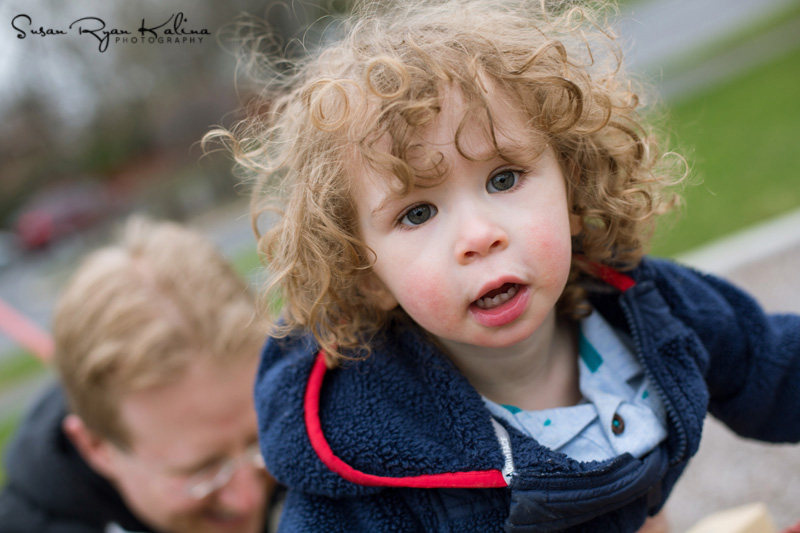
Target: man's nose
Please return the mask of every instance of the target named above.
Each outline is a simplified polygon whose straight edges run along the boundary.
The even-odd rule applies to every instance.
[[[266,505],[266,497],[268,478],[265,470],[251,465],[245,465],[237,470],[227,484],[219,489],[218,500],[228,509],[244,513],[250,512],[257,508]]]
[[[457,222],[455,252],[457,261],[461,264],[466,264],[506,248],[508,244],[508,235],[495,216],[503,216],[485,213],[476,210],[469,213],[465,213]]]

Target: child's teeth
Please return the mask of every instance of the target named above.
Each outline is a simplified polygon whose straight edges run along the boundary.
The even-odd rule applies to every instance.
[[[506,292],[499,294],[492,298],[488,297],[476,300],[476,304],[479,308],[484,309],[491,309],[498,306],[512,298],[516,294],[517,290],[516,286],[513,286],[506,291]]]

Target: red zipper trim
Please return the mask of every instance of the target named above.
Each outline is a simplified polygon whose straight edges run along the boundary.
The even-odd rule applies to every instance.
[[[584,261],[589,266],[591,273],[606,283],[622,292],[624,292],[636,285],[635,280],[629,276],[625,275],[609,266],[598,262],[588,261],[584,256],[575,256]]]
[[[317,355],[307,383],[304,400],[305,408],[304,416],[307,432],[312,446],[319,458],[329,469],[347,480],[360,485],[373,486],[420,488],[499,488],[508,486],[500,470],[457,472],[400,477],[379,476],[362,472],[353,468],[334,454],[323,433],[319,417],[319,404],[321,387],[327,370],[324,353],[321,349]]]

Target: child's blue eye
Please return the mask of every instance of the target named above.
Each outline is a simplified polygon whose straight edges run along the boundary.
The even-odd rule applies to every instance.
[[[435,206],[428,204],[420,204],[409,209],[401,219],[401,223],[405,225],[411,225],[413,226],[422,224],[434,216],[438,212]]]
[[[491,193],[507,191],[515,186],[517,184],[519,172],[510,170],[506,170],[498,173],[491,177],[487,183],[486,190]]]

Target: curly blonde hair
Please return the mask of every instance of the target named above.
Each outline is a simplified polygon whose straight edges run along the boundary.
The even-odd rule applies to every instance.
[[[402,310],[380,311],[361,287],[374,259],[360,236],[351,190],[353,170],[365,164],[392,177],[398,194],[409,192],[425,178],[407,160],[419,130],[437,118],[446,87],[457,87],[466,103],[465,117],[482,116],[493,139],[495,129],[489,104],[494,91],[500,91],[514,104],[534,133],[554,150],[567,181],[568,205],[582,219],[582,230],[573,243],[576,253],[569,281],[559,304],[559,311],[574,317],[587,313],[581,279],[590,274],[591,263],[598,262],[622,269],[634,268],[644,254],[655,216],[673,205],[678,197],[665,191],[680,178],[664,165],[654,138],[637,116],[640,103],[631,81],[622,75],[620,49],[613,34],[598,23],[608,6],[577,7],[565,2],[445,0],[361,4],[347,19],[333,23],[327,34],[338,33],[342,37],[266,80],[259,102],[269,102],[269,110],[253,114],[232,130],[214,130],[204,140],[221,139],[233,153],[240,169],[254,177],[253,207],[254,227],[260,214],[269,209],[281,214],[275,224],[259,238],[259,248],[272,274],[266,293],[279,291],[284,303],[280,322],[272,324],[277,337],[298,329],[310,330],[335,363],[346,349],[368,350],[368,338]]]

